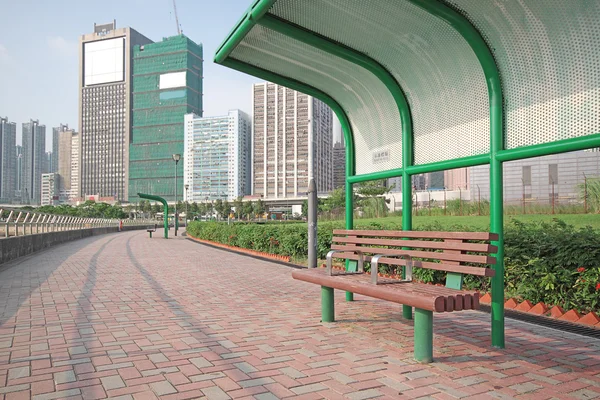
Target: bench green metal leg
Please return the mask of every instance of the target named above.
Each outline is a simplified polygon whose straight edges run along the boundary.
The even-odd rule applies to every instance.
[[[346,271],[351,272],[357,272],[358,270],[358,262],[353,260],[346,260]],[[346,297],[346,301],[354,301],[354,293],[350,292],[346,292],[345,297]]]
[[[433,361],[433,312],[416,308],[415,311],[414,334],[414,357],[416,361],[423,363],[429,363]]]
[[[152,238],[152,232],[149,232],[149,237]]]
[[[413,310],[411,306],[403,305],[402,308],[403,318],[406,319],[410,320],[413,319]]]
[[[335,318],[334,309],[334,289],[329,287],[321,286],[322,306],[322,322],[334,322]]]

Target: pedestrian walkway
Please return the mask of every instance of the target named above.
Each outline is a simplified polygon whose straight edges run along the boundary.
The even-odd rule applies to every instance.
[[[566,398],[585,399],[600,397],[600,341],[507,319],[507,349],[490,349],[489,315],[478,312],[447,313],[435,316],[435,363],[423,365],[412,362],[412,322],[401,319],[401,306],[357,296],[357,302],[346,303],[342,292],[336,294],[337,323],[320,324],[320,287],[293,280],[290,268],[208,247],[179,237],[167,240],[156,237],[149,239],[146,232],[134,231],[93,237],[61,245],[0,267],[0,399],[116,398],[129,399],[253,398],[264,399],[295,397],[304,399],[431,398]]]

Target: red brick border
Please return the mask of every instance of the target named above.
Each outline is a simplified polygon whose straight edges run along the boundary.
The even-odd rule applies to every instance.
[[[190,239],[200,243],[209,244],[209,245],[222,248],[227,249],[241,253],[258,256],[271,259],[276,260],[287,262],[292,261],[290,256],[279,255],[263,252],[253,250],[224,244],[216,242],[200,239],[192,236],[188,233],[187,235]]]

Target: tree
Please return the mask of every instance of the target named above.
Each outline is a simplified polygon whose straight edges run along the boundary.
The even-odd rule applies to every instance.
[[[244,202],[242,209],[244,215],[248,217],[246,218],[249,220],[253,213],[254,207],[252,202],[250,201],[246,201],[248,202]]]
[[[233,203],[233,207],[235,208],[235,212],[238,220],[241,218],[243,211],[243,205],[242,196],[239,196]]]
[[[253,210],[254,214],[259,216],[259,218],[265,214],[266,210],[266,208],[264,202],[260,199],[258,199],[253,205]]]
[[[223,214],[224,209],[223,208],[223,202],[220,198],[215,201],[214,208],[218,216],[222,216]]]
[[[390,192],[393,187],[387,187],[385,184],[385,180],[379,180],[375,181],[369,181],[360,183],[357,192],[361,197],[371,200],[367,204],[371,204],[375,209],[376,218],[380,216],[379,210],[382,203],[382,213],[385,213],[385,204],[386,200],[384,195]]]
[[[231,204],[227,201],[224,201],[223,204],[223,214],[226,218],[231,214],[232,210]]]
[[[199,206],[197,202],[192,202],[190,206],[190,212],[193,213],[198,213],[199,211]]]

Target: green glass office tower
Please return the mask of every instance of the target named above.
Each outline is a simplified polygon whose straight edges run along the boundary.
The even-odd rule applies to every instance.
[[[132,137],[130,143],[129,170],[129,202],[138,202],[137,192],[141,192],[161,196],[170,202],[175,200],[175,165],[172,154],[184,154],[184,115],[190,113],[202,115],[202,47],[183,35],[163,39],[163,41],[134,47],[133,54],[133,114]],[[183,159],[177,164],[177,199],[183,201]]]

